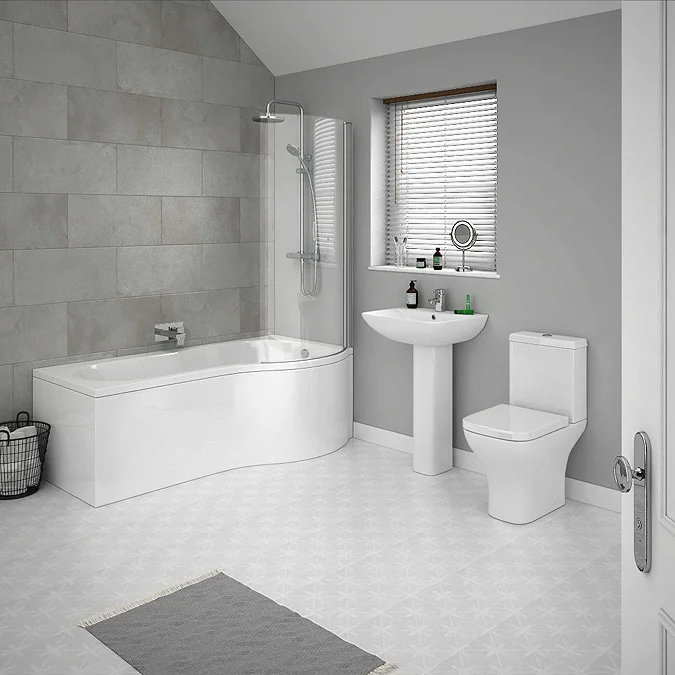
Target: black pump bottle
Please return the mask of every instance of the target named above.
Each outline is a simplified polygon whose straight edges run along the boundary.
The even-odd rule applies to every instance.
[[[415,280],[411,280],[410,285],[406,293],[406,307],[410,309],[416,309],[418,306],[418,292],[415,286]]]

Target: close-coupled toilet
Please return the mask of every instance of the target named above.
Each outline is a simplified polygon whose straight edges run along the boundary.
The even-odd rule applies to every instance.
[[[583,338],[528,332],[518,332],[510,335],[510,385],[509,404],[500,404],[463,418],[463,429],[470,448],[476,453],[486,473],[488,484],[488,513],[494,518],[511,523],[522,524],[533,521],[565,504],[565,472],[569,454],[585,429],[587,422],[587,341]]]

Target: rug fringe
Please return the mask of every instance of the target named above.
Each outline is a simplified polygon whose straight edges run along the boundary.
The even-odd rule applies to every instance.
[[[180,590],[196,584],[220,574],[221,570],[213,570],[209,572],[172,586],[136,601],[127,604],[118,608],[102,612],[82,621],[77,624],[80,627],[86,628],[111,618],[119,615],[153,601],[161,597],[167,596]],[[379,672],[373,671],[378,675]]]
[[[398,666],[394,664],[389,663],[385,663],[380,666],[376,668],[366,675],[385,675],[394,671],[397,670]]]

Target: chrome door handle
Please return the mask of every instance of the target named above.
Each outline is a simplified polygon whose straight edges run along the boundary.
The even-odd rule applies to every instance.
[[[614,461],[613,469],[614,479],[617,486],[620,492],[625,493],[630,492],[634,480],[643,480],[645,476],[644,468],[639,467],[633,470],[628,459],[623,456],[617,456]]]
[[[618,489],[623,493],[628,493],[634,486],[634,512],[633,516],[634,530],[634,559],[639,570],[646,573],[650,571],[651,561],[650,476],[651,443],[647,433],[642,431],[636,433],[634,437],[634,460],[637,466],[634,470],[627,459],[621,455],[616,457],[613,464],[613,471],[614,479]]]

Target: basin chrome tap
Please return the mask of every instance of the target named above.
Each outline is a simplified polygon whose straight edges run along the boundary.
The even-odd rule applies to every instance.
[[[161,342],[163,341],[174,342],[176,346],[181,347],[185,345],[185,334],[184,321],[174,322],[156,324],[154,327],[155,342]]]
[[[444,308],[446,293],[444,289],[434,289],[434,297],[428,300],[429,305],[433,305],[436,312],[441,312],[445,311],[445,306]]]

